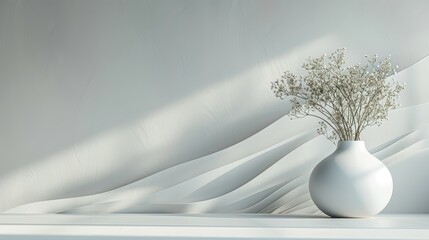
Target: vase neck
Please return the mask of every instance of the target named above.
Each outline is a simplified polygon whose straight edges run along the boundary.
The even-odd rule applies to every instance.
[[[337,151],[350,150],[363,151],[367,151],[364,141],[339,141],[337,145]]]

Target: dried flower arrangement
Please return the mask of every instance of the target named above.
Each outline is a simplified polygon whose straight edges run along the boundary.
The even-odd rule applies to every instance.
[[[301,67],[308,73],[304,76],[298,76],[289,71],[285,72],[281,78],[273,82],[271,88],[277,98],[284,99],[289,96],[292,108],[288,114],[292,119],[310,116],[320,119],[318,133],[326,136],[331,142],[360,140],[360,135],[366,127],[374,125],[381,125],[383,121],[388,119],[388,111],[399,106],[397,101],[400,92],[404,89],[404,85],[388,77],[396,73],[392,66],[390,56],[380,61],[376,55],[370,57],[366,56],[367,64],[357,64],[345,67],[345,55],[346,49],[342,48],[332,53],[327,59],[326,54],[317,58],[309,58]]]

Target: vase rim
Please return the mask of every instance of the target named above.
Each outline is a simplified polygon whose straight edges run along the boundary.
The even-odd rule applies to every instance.
[[[356,141],[352,140],[350,141],[338,141],[337,146],[337,150],[343,149],[344,148],[348,148],[350,147],[364,149],[366,150],[366,146],[365,141],[360,141],[362,140]]]
[[[338,141],[337,145],[348,145],[352,144],[365,145],[365,141],[359,140],[347,140],[343,141]]]
[[[364,140],[340,140],[337,142],[364,142]]]

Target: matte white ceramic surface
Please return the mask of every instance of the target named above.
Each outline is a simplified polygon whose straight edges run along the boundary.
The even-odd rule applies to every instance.
[[[391,198],[393,190],[393,184],[392,177],[387,167],[378,159],[368,152],[363,141],[339,141],[336,151],[321,161],[314,169],[311,174],[309,184],[309,189],[312,200],[321,211],[330,216],[335,217],[368,217],[375,216],[385,208]]]

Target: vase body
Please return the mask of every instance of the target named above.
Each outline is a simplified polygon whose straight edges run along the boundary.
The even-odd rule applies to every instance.
[[[378,159],[368,152],[363,141],[340,141],[335,152],[324,159],[316,166],[310,176],[309,187],[311,197],[313,201],[320,210],[331,217],[368,217],[375,216],[384,209],[390,200],[393,190],[393,183],[391,175],[387,167]]]

